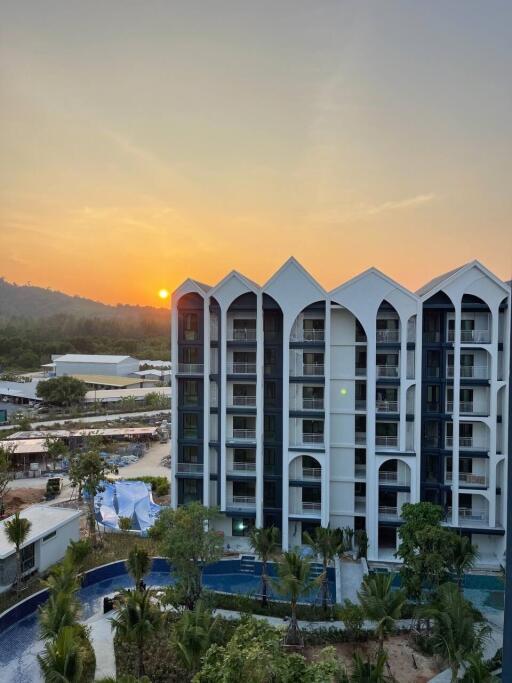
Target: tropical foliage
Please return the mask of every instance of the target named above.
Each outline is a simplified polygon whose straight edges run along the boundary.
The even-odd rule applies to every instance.
[[[21,546],[25,543],[30,531],[31,523],[28,519],[21,517],[18,511],[12,518],[5,522],[4,531],[8,541],[15,546],[16,562],[16,590],[19,594],[22,586],[22,559]]]
[[[393,575],[380,573],[366,575],[358,595],[363,610],[367,618],[375,623],[379,642],[379,648],[382,653],[384,647],[384,639],[393,630],[396,620],[400,619],[406,598],[403,590],[392,590]]]
[[[279,531],[275,526],[264,528],[252,528],[250,536],[250,542],[252,550],[258,555],[262,563],[261,583],[262,581],[261,601],[263,606],[267,606],[268,602],[268,562],[275,558],[280,548],[279,543]]]

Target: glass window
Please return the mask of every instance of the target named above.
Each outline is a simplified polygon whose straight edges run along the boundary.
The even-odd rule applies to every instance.
[[[197,313],[187,313],[184,317],[184,339],[187,341],[196,341],[199,336],[199,318]]]

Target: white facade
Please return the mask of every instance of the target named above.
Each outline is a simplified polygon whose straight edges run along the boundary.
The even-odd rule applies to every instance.
[[[71,540],[76,541],[80,538],[80,511],[51,506],[33,505],[22,511],[20,516],[30,521],[31,525],[28,536],[22,547],[22,561],[23,575],[27,576],[36,572],[43,573],[51,566],[62,559]],[[0,522],[0,593],[8,590],[15,580],[16,574],[15,547],[8,542],[4,529],[5,523],[12,518],[8,518]]]
[[[196,498],[226,513],[219,526],[228,537],[243,534],[249,525],[279,524],[284,548],[300,544],[303,531],[317,524],[367,529],[370,559],[393,560],[402,503],[426,499],[444,505],[447,523],[470,534],[488,562],[501,561],[504,547],[510,320],[510,289],[476,261],[432,282],[415,294],[373,268],[328,293],[292,258],[262,288],[234,271],[213,288],[188,279],[173,295],[172,320],[173,388],[172,499],[175,506]]]
[[[128,377],[139,370],[139,360],[128,356],[85,354],[67,354],[53,358],[55,366],[55,373],[56,377],[78,375],[99,375]]]

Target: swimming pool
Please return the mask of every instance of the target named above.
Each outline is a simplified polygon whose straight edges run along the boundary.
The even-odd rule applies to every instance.
[[[33,596],[25,601],[25,610],[17,609],[22,614],[16,614],[16,607],[0,617],[0,680],[15,683],[38,683],[42,681],[36,656],[43,650],[43,644],[39,639],[39,629],[37,615],[37,605],[42,602],[42,597]],[[221,561],[206,568],[203,575],[203,584],[207,589],[234,594],[255,595],[259,593],[261,582],[261,563],[236,559]],[[103,598],[123,588],[133,587],[133,580],[125,573],[124,562],[116,562],[90,571],[85,575],[83,586],[78,593],[82,608],[81,620],[86,620],[103,612]],[[147,586],[158,587],[171,585],[174,581],[167,562],[161,558],[156,558],[153,562],[152,571],[146,579]],[[333,601],[335,596],[334,571],[329,571],[329,590]],[[315,590],[305,601],[316,602],[319,598],[319,591]],[[274,574],[274,568],[269,566],[270,573]]]

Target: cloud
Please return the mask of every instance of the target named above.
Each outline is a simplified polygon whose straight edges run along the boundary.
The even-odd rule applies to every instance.
[[[366,207],[365,212],[368,215],[374,215],[393,210],[398,210],[406,208],[413,208],[424,204],[430,202],[435,199],[435,195],[432,193],[428,194],[423,194],[401,200],[391,201],[387,201],[378,205]]]
[[[354,203],[352,199],[341,205],[336,206],[317,211],[308,215],[306,219],[310,222],[324,224],[343,224],[356,221],[369,219],[373,217],[387,212],[400,211],[406,209],[414,209],[422,206],[432,201],[436,198],[436,194],[431,193],[427,194],[421,194],[411,197],[398,200],[388,200],[379,204],[370,204],[363,202]]]

